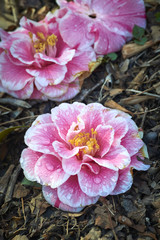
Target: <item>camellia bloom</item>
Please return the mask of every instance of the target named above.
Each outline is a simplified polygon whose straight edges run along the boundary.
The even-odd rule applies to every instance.
[[[1,29],[0,34],[1,39],[0,46],[0,90],[19,98],[41,99],[45,100],[49,99],[57,101],[61,101],[69,99],[75,96],[80,90],[79,78],[84,72],[89,71],[92,64],[96,59],[95,51],[90,47],[88,47],[82,51],[77,48],[73,48],[67,45],[63,40],[59,32],[59,26],[53,14],[49,13],[45,18],[45,19],[39,22],[34,22],[23,17],[20,22],[21,27],[12,32],[7,33]]]
[[[62,103],[57,107],[53,108],[51,114],[45,114],[38,117],[27,131],[25,135],[25,142],[28,148],[24,149],[21,156],[20,162],[25,174],[26,178],[32,181],[36,181],[43,185],[43,194],[45,198],[50,204],[63,210],[77,212],[87,205],[96,203],[100,196],[106,196],[110,194],[114,195],[126,192],[132,186],[132,169],[142,170],[146,170],[150,167],[142,162],[144,157],[148,157],[146,146],[141,139],[142,131],[139,131],[136,125],[129,115],[117,110],[113,110],[105,107],[98,103],[86,105],[82,103],[76,102],[72,104]],[[137,160],[138,155],[142,161]]]
[[[120,50],[124,43],[132,38],[132,31],[135,24],[141,27],[145,28],[146,23],[145,16],[145,9],[143,0],[80,0],[76,0],[67,2],[66,0],[57,0],[57,2],[60,7],[59,19],[60,27],[60,31],[62,36],[66,43],[73,47],[78,46],[84,46],[88,44],[94,44],[94,48],[96,53],[102,55]]]

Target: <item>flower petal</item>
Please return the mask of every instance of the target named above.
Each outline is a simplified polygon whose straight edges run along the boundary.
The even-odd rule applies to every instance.
[[[128,132],[126,134],[122,139],[121,144],[122,145],[126,148],[130,155],[131,156],[135,155],[142,147],[144,143],[143,142],[140,137],[138,132],[138,128],[132,119],[127,119],[128,127]]]
[[[97,175],[90,171],[90,169],[86,166],[84,166],[78,174],[78,179],[80,187],[84,193],[85,193],[89,196],[93,197],[98,195],[102,196],[106,196],[110,194],[113,190],[114,189],[118,179],[118,171],[111,170],[104,167],[101,167],[100,171]]]
[[[132,172],[131,174],[132,170],[130,170],[130,166],[122,170],[119,170],[119,177],[116,185],[113,191],[112,193],[111,191],[111,195],[117,195],[123,193],[127,191],[131,188],[133,181]]]
[[[36,69],[29,69],[25,70],[32,76],[35,77],[35,81],[37,81],[41,87],[47,87],[49,85],[56,85],[63,81],[64,78],[67,71],[67,70],[66,66],[62,66],[54,64],[51,64],[51,65],[43,67],[44,68]]]
[[[59,134],[62,138],[62,139],[66,140],[66,136],[70,127],[72,123],[73,122],[77,122],[77,118],[80,112],[85,106],[84,104],[75,102],[77,103],[73,103],[73,105],[71,105],[67,103],[63,103],[59,105],[59,106],[52,109],[51,113],[53,122],[54,122],[58,130]],[[72,115],[72,119],[71,117]]]
[[[97,132],[96,139],[98,144],[100,148],[98,152],[98,156],[99,155],[102,157],[108,152],[113,142],[114,136],[114,130],[111,126],[105,125],[107,126],[98,125],[95,130]]]
[[[58,186],[58,191],[57,191],[59,199],[65,204],[66,204],[72,207],[83,207],[90,204],[96,203],[98,200],[99,196],[91,197],[87,195],[83,192],[82,191],[79,185],[78,181],[77,176],[71,176],[66,182],[59,187]]]
[[[61,202],[58,197],[57,193],[57,189],[54,189],[48,186],[43,186],[42,190],[43,192],[44,197],[48,203],[52,205],[52,206],[60,209],[64,211],[75,212],[80,212],[83,208],[84,207],[74,208],[69,206]]]
[[[62,140],[59,135],[55,126],[53,123],[48,123],[44,124],[40,124],[36,126],[32,127],[28,129],[25,135],[25,142],[32,150],[40,152],[47,154],[50,154],[57,155],[54,150],[52,143],[56,140],[62,141]]]
[[[1,52],[0,63],[0,78],[2,82],[3,87],[9,90],[14,91],[22,90],[28,82],[31,82],[34,78],[27,73],[26,71],[26,67],[24,66],[19,66],[12,63],[5,52],[3,52],[2,54]]]
[[[78,160],[76,156],[72,156],[74,157],[66,158],[62,159],[62,166],[64,170],[67,174],[74,175],[76,175],[81,169],[82,162],[79,160]]]
[[[33,53],[31,38],[30,40],[29,36],[25,35],[24,36],[24,37],[19,40],[15,40],[12,45],[10,49],[10,51],[13,57],[16,58],[23,63],[26,64],[30,65],[34,63],[35,61]]]
[[[66,181],[69,177],[70,176],[63,171],[61,162],[58,158],[54,157],[56,156],[50,155],[45,154],[40,157],[36,163],[35,168],[35,174],[37,181],[38,182],[43,185],[51,186],[52,188],[56,188],[58,187]]]
[[[27,179],[31,181],[36,181],[35,170],[34,172],[35,166],[38,160],[42,155],[42,153],[36,152],[28,148],[27,148],[23,150],[21,156],[20,160],[21,166],[24,171],[24,174]]]

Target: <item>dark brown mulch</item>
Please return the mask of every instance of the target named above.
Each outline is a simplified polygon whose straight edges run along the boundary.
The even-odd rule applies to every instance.
[[[105,106],[124,110],[132,115],[137,125],[144,129],[144,140],[148,147],[150,159],[145,162],[151,164],[151,168],[146,172],[141,172],[133,171],[134,181],[132,188],[124,194],[102,198],[94,205],[89,206],[79,213],[70,213],[59,210],[50,206],[44,199],[39,186],[25,186],[21,184],[24,176],[19,164],[20,152],[26,147],[23,140],[25,132],[37,115],[49,112],[54,107],[60,103],[50,101],[46,102],[38,101],[22,101],[14,99],[5,94],[1,93],[0,100],[0,110],[1,114],[0,125],[0,162],[1,166],[0,171],[0,239],[12,239],[16,240],[39,239],[53,239],[108,240],[116,239],[125,240],[158,240],[160,235],[160,163],[159,159],[160,153],[160,81],[159,83],[160,73],[159,67],[160,61],[160,47],[159,43],[160,37],[160,24],[155,14],[160,12],[160,8],[159,1],[153,0],[146,0],[147,20],[147,29],[145,35],[148,40],[143,46],[138,46],[132,42],[126,44],[118,54],[118,58],[113,62],[106,57],[104,61],[84,83],[81,93],[69,102],[79,101],[85,103],[96,102],[100,102]],[[23,15],[36,20],[42,19],[49,10],[55,7],[54,1],[41,1],[21,0],[18,5],[13,6],[3,5],[5,11],[0,15],[4,20],[3,24],[4,29],[13,29],[17,26],[13,18],[11,20],[6,19],[9,15],[13,17],[13,13],[16,12],[17,20]]]

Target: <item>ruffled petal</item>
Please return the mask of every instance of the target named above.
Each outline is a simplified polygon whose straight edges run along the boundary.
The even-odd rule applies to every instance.
[[[118,171],[116,171],[103,167],[101,167],[100,171],[98,174],[94,174],[87,166],[84,166],[78,174],[78,179],[80,187],[84,193],[85,193],[89,196],[93,197],[98,195],[102,196],[106,196],[110,194],[112,192],[116,185],[118,178]]]
[[[85,105],[81,103],[73,103],[73,105],[71,105],[67,103],[62,103],[57,107],[53,108],[51,112],[52,118],[52,120],[55,124],[58,130],[59,134],[62,138],[62,139],[66,140],[66,136],[70,127],[72,123],[73,122],[77,122],[77,118],[82,109],[86,106]],[[72,115],[72,119],[71,117]]]
[[[63,171],[61,161],[57,158],[55,156],[51,155],[44,154],[43,156],[39,158],[35,165],[35,174],[37,182],[38,182],[43,185],[51,186],[52,188],[56,188],[58,187],[66,181],[69,177],[70,176]]]
[[[75,212],[79,212],[84,208],[82,207],[76,207],[78,208],[71,207],[65,204],[59,200],[57,193],[57,189],[54,189],[48,186],[43,186],[42,190],[43,192],[44,197],[48,203],[52,205],[52,206],[60,209],[64,211]]]
[[[64,78],[67,71],[67,70],[66,66],[62,66],[54,64],[50,64],[52,65],[49,65],[39,69],[29,69],[25,70],[32,76],[35,77],[35,81],[42,87],[47,87],[49,85],[53,85],[53,86],[58,84],[62,82]]]
[[[28,148],[27,148],[23,150],[21,156],[20,160],[21,166],[24,171],[24,174],[27,179],[31,181],[36,181],[35,168],[35,166],[38,160],[42,155],[42,153],[36,152]]]
[[[130,166],[122,170],[119,170],[119,175],[117,183],[113,191],[112,193],[111,191],[111,195],[117,195],[123,193],[127,191],[131,188],[133,182],[132,171],[130,168]]]
[[[66,182],[59,187],[58,186],[58,191],[57,191],[60,201],[72,207],[83,207],[87,205],[92,204],[97,202],[99,198],[99,196],[91,197],[85,194],[81,189],[78,182],[77,176],[71,176]]]
[[[62,140],[59,135],[55,126],[54,123],[48,123],[44,124],[39,124],[36,126],[32,127],[28,129],[25,135],[25,142],[32,150],[40,152],[47,154],[50,154],[57,155],[52,145],[52,143],[56,140],[62,141]]]
[[[28,82],[34,81],[33,80],[34,78],[26,72],[26,67],[24,66],[19,66],[12,63],[5,52],[4,51],[1,55],[0,60],[0,78],[2,82],[2,86],[7,89],[11,91],[15,91],[22,90]]]
[[[109,150],[113,142],[114,136],[114,132],[115,132],[113,128],[111,126],[107,126],[106,124],[106,126],[98,125],[95,130],[97,132],[96,139],[99,146],[98,156],[99,154],[103,159],[103,157]]]

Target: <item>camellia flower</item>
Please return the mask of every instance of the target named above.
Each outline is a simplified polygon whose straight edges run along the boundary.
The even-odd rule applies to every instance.
[[[132,38],[132,31],[135,24],[141,27],[145,28],[146,23],[145,16],[145,9],[143,0],[76,0],[67,2],[66,0],[57,0],[57,2],[60,7],[59,18],[60,28],[60,32],[62,36],[66,43],[73,47],[77,46],[77,45],[81,46],[90,45],[94,44],[94,48],[96,53],[102,55],[120,50],[124,43]]]
[[[110,194],[114,195],[126,192],[132,186],[132,169],[142,170],[146,170],[150,167],[142,162],[144,157],[148,157],[146,146],[141,139],[142,131],[139,131],[136,125],[129,115],[120,111],[107,108],[98,103],[86,104],[76,102],[72,104],[62,103],[57,107],[53,108],[51,114],[45,114],[38,117],[27,131],[25,135],[25,142],[28,148],[24,149],[21,156],[20,162],[25,174],[26,178],[32,181],[36,181],[42,185],[43,194],[45,198],[50,204],[63,210],[76,212],[81,210],[87,205],[96,203],[100,196],[106,196]],[[142,161],[137,160],[138,155]]]
[[[0,90],[19,98],[41,99],[45,100],[49,99],[57,101],[61,101],[69,99],[75,96],[80,90],[79,78],[84,72],[89,71],[92,64],[96,59],[95,53],[91,47],[88,47],[82,51],[77,48],[73,48],[67,45],[63,40],[59,32],[59,26],[53,14],[49,13],[44,20],[37,22],[32,21],[23,17],[20,22],[20,27],[13,32],[8,33],[1,29],[0,34],[1,39],[0,46]]]

